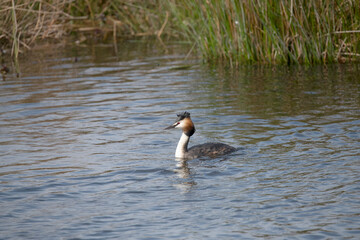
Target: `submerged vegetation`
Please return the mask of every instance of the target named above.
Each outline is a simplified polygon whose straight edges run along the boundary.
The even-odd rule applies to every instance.
[[[23,49],[30,49],[32,44],[39,39],[58,39],[70,34],[76,35],[80,40],[95,34],[103,39],[111,39],[116,44],[117,38],[126,38],[148,36],[160,38],[186,39],[193,44],[193,49],[197,49],[204,58],[209,61],[223,61],[228,62],[233,66],[244,63],[316,64],[320,63],[343,62],[360,59],[360,0],[293,0],[285,1],[263,0],[226,0],[222,1],[212,0],[150,0],[146,1],[138,0],[15,0],[2,0],[0,7],[0,44],[2,49],[9,48],[15,59]]]

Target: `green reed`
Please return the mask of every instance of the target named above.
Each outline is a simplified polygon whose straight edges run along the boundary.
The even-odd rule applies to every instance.
[[[170,2],[172,12],[180,26],[191,40],[195,41],[203,56],[209,60],[227,60],[232,65],[242,63],[252,63],[256,62],[267,63],[309,64],[324,63],[349,60],[359,57],[360,21],[360,0],[292,0],[286,1],[264,0],[226,0],[222,1],[212,0],[174,0]]]

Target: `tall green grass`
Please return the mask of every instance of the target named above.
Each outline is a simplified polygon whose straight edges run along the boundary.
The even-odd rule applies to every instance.
[[[212,61],[221,60],[227,61],[232,65],[243,63],[253,63],[257,62],[266,63],[310,64],[325,63],[348,60],[359,58],[360,48],[360,0],[291,0],[287,1],[269,0],[200,0],[196,1],[188,0],[170,0],[171,14],[176,17],[178,23],[189,38],[194,41],[205,59]]]

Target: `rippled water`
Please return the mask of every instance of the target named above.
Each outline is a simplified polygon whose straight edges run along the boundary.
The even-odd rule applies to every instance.
[[[0,239],[263,239],[360,239],[360,66],[355,64],[305,68],[297,67],[246,66],[234,71],[221,67],[207,67],[195,60],[184,60],[189,46],[169,43],[166,48],[149,43],[129,42],[122,44],[118,54],[114,54],[112,45],[95,45],[60,47],[50,46],[28,55],[21,63],[22,78],[10,75],[0,83],[0,160]],[[175,121],[176,113],[185,110],[191,111],[197,130],[189,145],[217,140],[241,148],[237,153],[215,159],[180,162],[174,160],[174,151],[181,132],[161,130]]]

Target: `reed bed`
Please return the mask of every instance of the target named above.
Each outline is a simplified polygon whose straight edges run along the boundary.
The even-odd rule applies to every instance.
[[[71,0],[2,0],[0,7],[0,45],[2,49],[11,47],[11,54],[17,58],[19,52],[24,49],[29,49],[36,39],[59,39],[66,35],[73,34],[83,35],[88,34],[95,34],[100,35],[104,38],[132,37],[143,36],[161,36],[168,19],[168,13],[164,11],[158,0],[151,0],[147,1],[137,0]]]
[[[172,0],[171,5],[172,13],[182,24],[182,28],[191,39],[195,41],[205,59],[212,61],[226,59],[232,65],[242,63],[252,63],[256,62],[267,63],[309,64],[326,63],[357,59],[360,55],[360,0],[291,0],[287,1],[267,0],[226,0],[222,1],[212,0],[201,0],[197,1],[187,0]]]
[[[210,62],[227,62],[232,66],[245,63],[312,64],[350,61],[360,59],[360,0],[290,0],[286,1],[268,0],[146,0],[76,0],[2,0],[0,7],[0,42],[1,48],[10,48],[15,60],[22,49],[29,49],[34,42],[39,39],[60,39],[64,36],[71,34],[83,36],[89,34],[101,35],[103,39],[111,38],[116,44],[116,39],[147,36],[153,36],[159,38],[167,38],[186,39],[193,44],[193,49],[198,50],[202,57]]]
[[[0,45],[4,48],[11,44],[12,52],[13,54],[17,55],[21,49],[30,49],[30,45],[36,40],[40,38],[58,38],[64,34],[63,25],[69,16],[63,11],[66,1],[42,1],[20,0],[2,0],[0,7]]]

